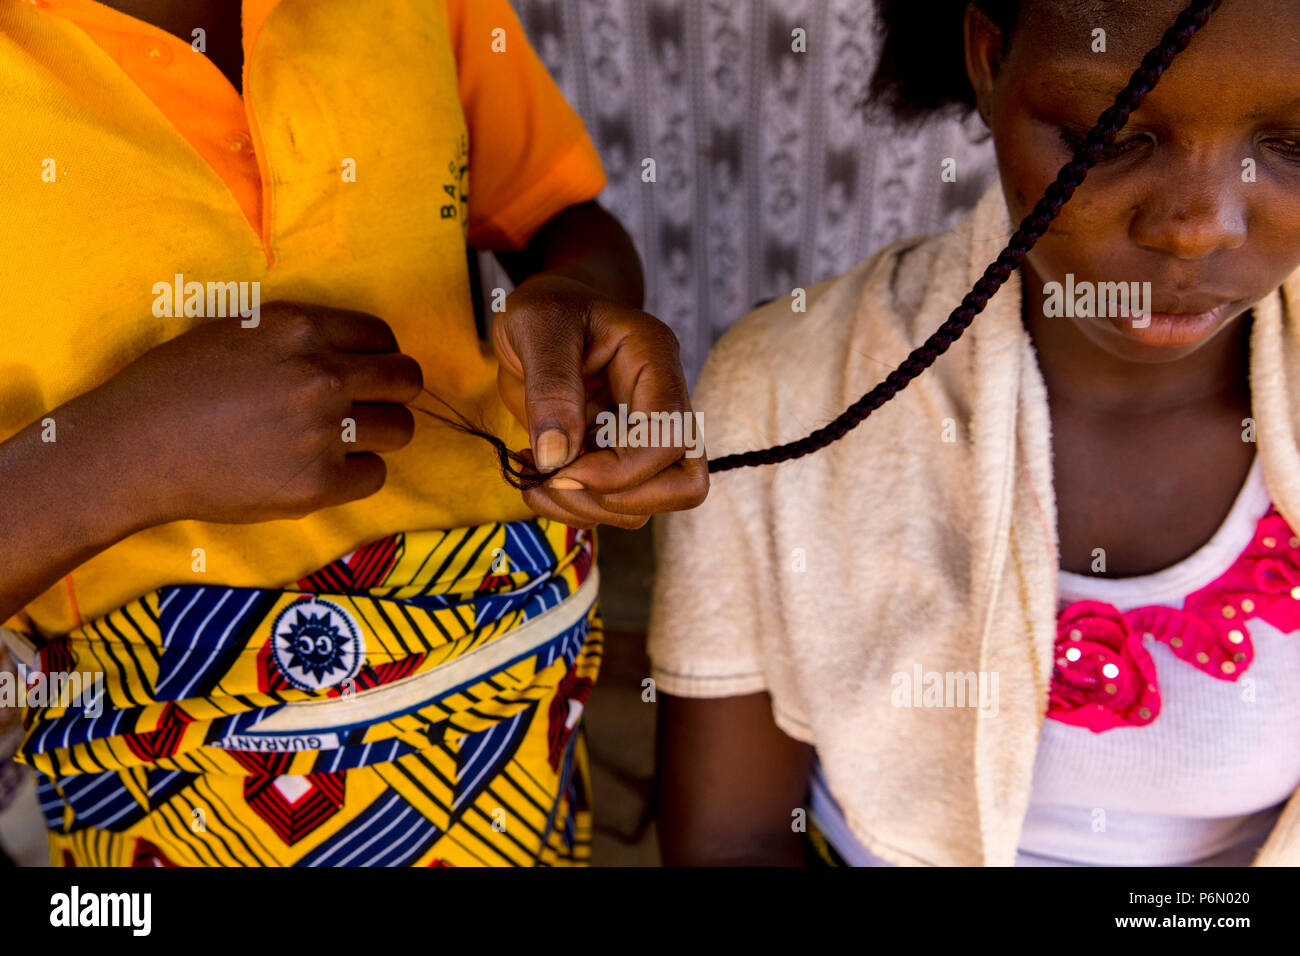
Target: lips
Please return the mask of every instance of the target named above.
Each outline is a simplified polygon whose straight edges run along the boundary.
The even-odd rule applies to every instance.
[[[1232,305],[1232,301],[1221,301],[1218,305],[1198,313],[1153,311],[1149,317],[1111,317],[1111,324],[1126,337],[1151,347],[1160,348],[1177,348],[1195,345],[1221,326]]]
[[[1153,295],[1152,310],[1154,314],[1195,316],[1207,314],[1236,300],[1230,297],[1217,297],[1201,295],[1171,296]]]

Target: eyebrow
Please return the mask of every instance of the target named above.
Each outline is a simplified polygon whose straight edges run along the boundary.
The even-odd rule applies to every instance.
[[[1275,108],[1266,108],[1250,111],[1244,115],[1244,119],[1257,119],[1275,112],[1283,112],[1295,109],[1300,109],[1300,98],[1296,98]]]
[[[1115,73],[1115,82],[1094,82],[1087,79],[1080,78],[1078,74],[1050,73],[1039,82],[1041,86],[1050,91],[1067,97],[1082,92],[1108,97],[1113,100],[1126,85],[1132,74]]]
[[[1049,92],[1064,97],[1076,96],[1080,94],[1091,94],[1106,98],[1113,103],[1116,96],[1126,86],[1131,74],[1114,73],[1116,79],[1113,86],[1106,82],[1100,82],[1074,74],[1052,72],[1041,79],[1040,86]],[[1300,110],[1300,96],[1285,102],[1262,107],[1243,114],[1241,119],[1254,120],[1274,114],[1285,113],[1292,110]],[[1158,109],[1148,100],[1144,100],[1142,106],[1159,113]]]

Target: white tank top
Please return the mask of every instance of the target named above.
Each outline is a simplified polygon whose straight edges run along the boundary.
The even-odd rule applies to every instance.
[[[1132,702],[1116,720],[1102,702],[1115,688],[1098,668],[1097,684],[1065,706],[1055,694],[1039,739],[1029,808],[1022,829],[1017,865],[1247,865],[1276,822],[1282,804],[1300,785],[1300,539],[1273,513],[1258,455],[1226,519],[1210,541],[1185,560],[1154,574],[1116,579],[1059,571],[1059,612],[1082,601],[1101,603],[1071,608],[1077,613],[1116,615],[1159,632],[1138,634],[1154,673],[1150,696]],[[831,844],[851,865],[885,865],[852,836],[817,764],[813,773],[810,815]],[[1150,612],[1127,615],[1139,608],[1169,608],[1190,615],[1189,597],[1196,612],[1195,627],[1151,624]],[[1069,642],[1079,634],[1065,624],[1057,643],[1058,665],[1080,658]],[[1052,690],[1067,689],[1058,666]],[[1205,644],[1206,620],[1219,637]],[[1080,715],[1087,706],[1102,717],[1096,721]],[[1215,675],[1231,670],[1235,681]],[[1117,673],[1109,663],[1104,675]]]

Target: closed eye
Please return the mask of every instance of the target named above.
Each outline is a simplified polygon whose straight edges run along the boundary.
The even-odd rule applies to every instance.
[[[1263,141],[1262,145],[1286,159],[1293,162],[1300,163],[1300,141],[1289,139],[1270,138]]]
[[[1148,138],[1144,136],[1134,136],[1125,140],[1114,142],[1102,151],[1099,162],[1110,162],[1116,160],[1149,142]],[[1065,127],[1059,127],[1058,131],[1062,144],[1072,154],[1076,153],[1083,145],[1085,137]]]

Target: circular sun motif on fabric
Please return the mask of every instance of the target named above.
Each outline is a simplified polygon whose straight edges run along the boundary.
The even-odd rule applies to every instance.
[[[317,598],[296,602],[283,609],[276,618],[272,633],[272,648],[276,664],[290,683],[303,690],[320,690],[338,685],[359,673],[365,654],[364,641],[356,621],[345,609],[334,603]]]

